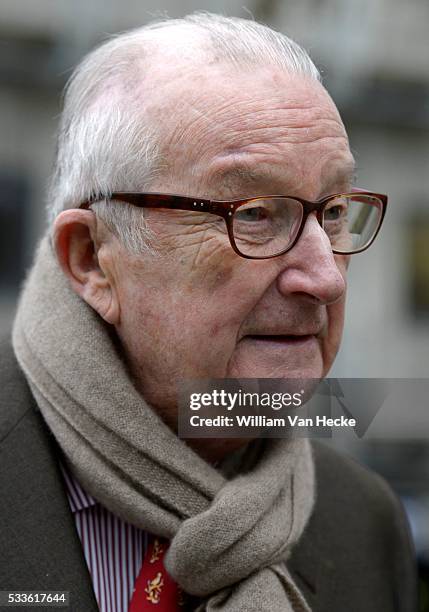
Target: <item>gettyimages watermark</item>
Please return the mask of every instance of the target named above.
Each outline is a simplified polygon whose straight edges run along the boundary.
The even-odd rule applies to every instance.
[[[362,439],[370,431],[377,436],[402,437],[408,421],[426,420],[429,408],[429,379],[313,379],[242,379],[188,380],[181,383],[179,391],[178,433],[180,438],[253,438],[258,436],[268,438],[297,436],[325,438],[351,435]]]

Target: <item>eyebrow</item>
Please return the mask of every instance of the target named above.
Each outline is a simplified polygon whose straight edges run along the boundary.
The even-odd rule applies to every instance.
[[[331,191],[332,193],[332,188],[338,185],[348,185],[352,186],[356,181],[356,164],[354,160],[349,163],[345,164],[341,166],[338,166],[334,172],[326,174],[325,179],[322,184],[321,195],[330,195],[324,192]],[[329,188],[332,186],[331,190]]]
[[[223,187],[231,191],[244,187],[255,185],[266,184],[270,182],[276,184],[280,182],[287,183],[288,179],[286,172],[282,178],[274,176],[272,171],[267,165],[262,169],[252,169],[243,164],[230,166],[221,170],[216,171],[211,177],[218,185],[220,181]],[[254,195],[250,193],[248,194],[239,194],[242,195]]]
[[[274,175],[269,166],[265,166],[262,170],[256,169],[252,169],[243,164],[229,166],[214,173],[211,178],[218,183],[221,181],[225,189],[232,191],[246,186],[266,184],[272,181],[274,185],[293,183],[293,176],[288,177],[287,168],[285,168],[283,176]],[[324,196],[331,186],[333,188],[337,185],[353,185],[356,179],[356,166],[354,160],[347,163],[337,166],[334,172],[330,172],[324,175],[324,179],[320,191],[320,197]],[[239,195],[241,196],[250,196],[255,194],[249,193]],[[286,194],[283,186],[280,190],[284,196]]]

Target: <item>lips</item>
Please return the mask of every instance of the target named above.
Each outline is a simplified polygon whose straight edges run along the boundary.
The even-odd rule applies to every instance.
[[[277,334],[271,335],[259,334],[254,335],[248,335],[244,337],[252,340],[270,342],[282,342],[290,344],[295,343],[304,342],[313,338],[316,334]]]

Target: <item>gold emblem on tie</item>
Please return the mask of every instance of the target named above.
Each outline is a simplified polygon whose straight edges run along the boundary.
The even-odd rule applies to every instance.
[[[164,548],[160,543],[158,539],[155,539],[153,544],[153,548],[150,560],[149,562],[152,564],[159,560],[161,556],[164,551]]]
[[[145,589],[145,593],[147,593],[146,599],[154,604],[159,604],[160,600],[161,591],[164,584],[161,572],[158,572],[155,578],[147,581],[147,586]]]

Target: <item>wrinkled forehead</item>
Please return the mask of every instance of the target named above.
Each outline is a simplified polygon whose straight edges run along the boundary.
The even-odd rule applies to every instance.
[[[171,173],[178,177],[190,175],[203,177],[206,182],[223,175],[234,181],[251,180],[265,171],[272,177],[278,166],[282,166],[282,172],[297,175],[313,170],[326,174],[328,164],[330,174],[350,176],[353,162],[345,129],[337,109],[324,87],[317,80],[301,75],[293,75],[277,67],[240,67],[221,64],[195,66],[171,64],[147,81],[151,95],[147,107],[149,115],[160,128],[162,153]]]

